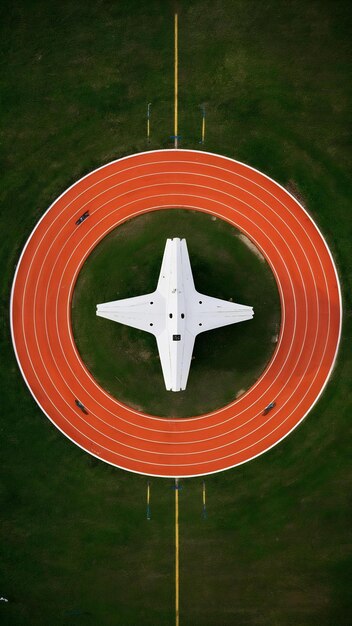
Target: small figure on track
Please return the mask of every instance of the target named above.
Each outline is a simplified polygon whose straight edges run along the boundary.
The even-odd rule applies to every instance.
[[[86,211],[76,220],[75,225],[78,226],[90,216],[89,211]]]
[[[75,404],[80,408],[83,413],[87,415],[89,414],[86,408],[80,400],[76,399],[75,400]]]
[[[265,408],[262,415],[264,416],[268,414],[276,405],[276,403],[277,402],[273,401],[269,403]]]

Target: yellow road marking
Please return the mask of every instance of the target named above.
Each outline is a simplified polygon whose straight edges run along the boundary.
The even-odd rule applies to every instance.
[[[178,487],[178,479],[175,478],[175,620],[176,626],[179,626],[179,501],[178,496],[179,492]]]
[[[178,146],[178,84],[178,15],[179,14],[175,13],[174,26],[174,138],[175,136],[174,143],[175,141],[174,147],[177,148]]]

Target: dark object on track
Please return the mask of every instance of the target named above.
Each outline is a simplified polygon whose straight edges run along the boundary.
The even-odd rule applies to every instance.
[[[79,225],[89,217],[89,211],[85,211],[87,212],[83,213],[75,223],[77,227]]]
[[[89,414],[87,410],[83,404],[82,402],[81,402],[77,399],[75,399],[75,404],[81,409],[83,413],[87,415]]]
[[[275,400],[268,405],[267,406],[264,410],[262,415],[264,416],[268,414],[276,405],[276,404]]]

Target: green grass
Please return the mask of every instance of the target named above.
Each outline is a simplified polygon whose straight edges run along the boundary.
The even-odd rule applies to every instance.
[[[82,358],[101,385],[118,399],[138,409],[156,415],[174,417],[198,415],[218,408],[228,403],[254,383],[265,368],[274,350],[280,324],[280,309],[279,296],[273,275],[263,257],[258,257],[239,237],[240,233],[228,223],[197,211],[171,209],[150,213],[131,220],[114,231],[101,242],[89,257],[80,273],[74,292],[72,311],[74,336]],[[255,312],[254,320],[199,335],[196,341],[186,392],[170,393],[165,390],[156,341],[152,335],[96,317],[96,304],[155,291],[166,239],[171,237],[186,237],[196,288],[202,293],[252,306]]]
[[[147,103],[152,101],[152,149],[168,146],[173,132],[172,91],[172,3],[161,1],[96,2],[25,0],[3,1],[1,8],[1,248],[1,324],[0,331],[2,514],[1,572],[0,593],[11,601],[0,604],[1,622],[12,626],[90,624],[106,626],[162,626],[173,623],[173,493],[170,480],[152,480],[153,521],[145,522],[145,479],[99,463],[64,438],[39,411],[21,378],[12,352],[8,322],[8,303],[14,267],[30,231],[49,204],[77,178],[113,158],[146,149],[144,116]],[[200,480],[187,480],[181,493],[181,624],[199,626],[346,626],[351,622],[351,537],[348,496],[351,489],[349,430],[351,414],[352,259],[350,152],[348,140],[351,11],[349,1],[301,0],[186,0],[180,3],[180,130],[185,148],[199,148],[200,128],[199,103],[207,103],[206,149],[236,158],[258,168],[298,194],[323,231],[333,253],[342,282],[345,313],[341,347],[332,379],[316,408],[292,435],[265,455],[234,470],[207,478],[209,519],[202,522]]]

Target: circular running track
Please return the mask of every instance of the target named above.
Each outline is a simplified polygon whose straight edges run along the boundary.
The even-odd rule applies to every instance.
[[[296,200],[282,187],[255,169],[219,155],[188,150],[163,150],[137,154],[115,161],[92,172],[73,185],[54,202],[35,227],[21,255],[13,283],[11,302],[11,323],[13,343],[20,368],[31,393],[43,411],[61,432],[87,452],[111,464],[133,472],[164,477],[184,477],[209,474],[230,468],[254,458],[274,446],[297,426],[315,404],[326,384],[335,361],[340,337],[342,312],[340,289],[336,270],[329,250],[316,225]],[[99,386],[82,362],[74,341],[71,326],[71,300],[78,273],[88,255],[106,234],[128,219],[148,211],[180,207],[207,212],[228,221],[250,238],[268,261],[276,279],[281,299],[281,328],[276,350],[266,370],[252,388],[231,404],[209,414],[187,419],[167,419],[145,415],[122,404]],[[77,228],[75,221],[87,209],[91,216]],[[273,399],[277,402],[274,409],[263,417],[263,410]],[[90,413],[86,416],[74,403],[78,397]]]

